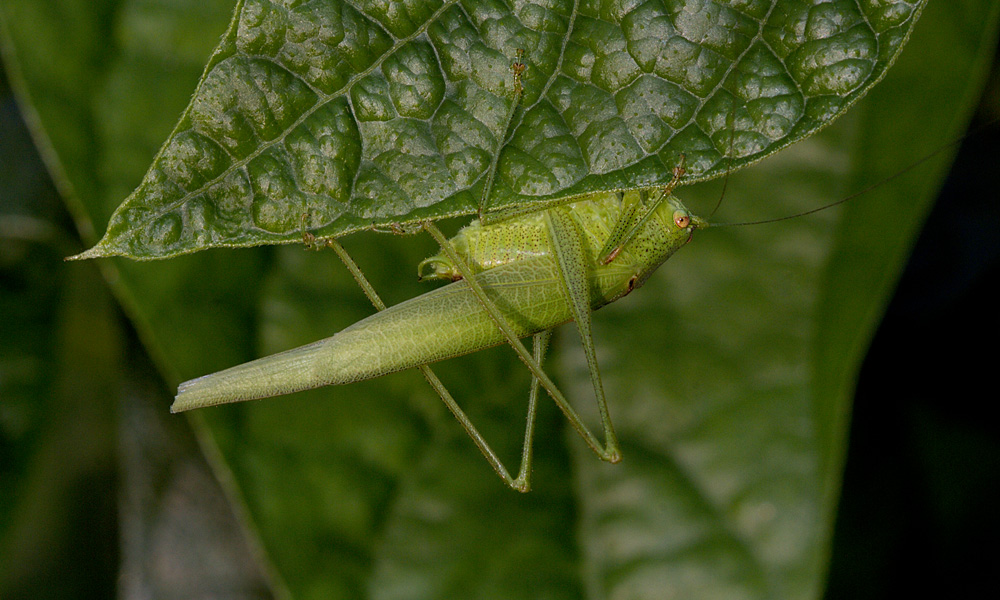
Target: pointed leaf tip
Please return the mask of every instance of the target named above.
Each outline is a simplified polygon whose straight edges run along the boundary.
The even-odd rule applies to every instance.
[[[98,244],[78,254],[63,258],[65,262],[74,261],[78,261],[114,256],[118,254],[104,252],[100,244]]]

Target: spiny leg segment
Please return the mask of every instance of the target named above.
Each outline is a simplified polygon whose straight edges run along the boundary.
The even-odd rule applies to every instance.
[[[485,204],[492,190],[495,175],[501,150],[509,143],[512,135],[510,128],[519,105],[523,97],[524,90],[522,80],[522,76],[527,68],[523,61],[524,55],[524,49],[517,49],[515,59],[510,68],[513,82],[512,89],[512,101],[504,120],[504,129],[502,133],[501,142],[493,156],[488,170],[478,208],[479,219],[483,219],[487,208]]]

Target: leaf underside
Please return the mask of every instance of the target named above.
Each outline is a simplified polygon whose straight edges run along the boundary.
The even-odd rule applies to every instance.
[[[711,178],[759,159],[813,133],[841,113],[880,79],[900,51],[924,3],[915,1],[805,3],[801,0],[756,0],[605,3],[550,0],[542,3],[431,1],[243,0],[180,120],[137,189],[116,209],[103,240],[78,258],[119,255],[140,259],[164,258],[214,247],[241,247],[301,241],[303,229],[322,237],[338,237],[355,231],[477,212],[487,182],[492,181],[483,210],[533,209],[591,192],[665,184],[684,154],[689,182]],[[524,49],[523,99],[515,97],[510,62]]]

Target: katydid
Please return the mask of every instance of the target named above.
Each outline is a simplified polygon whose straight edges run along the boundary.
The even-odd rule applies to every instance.
[[[367,280],[336,240],[325,241],[338,253],[379,312],[326,339],[183,383],[171,408],[174,412],[226,403],[270,397],[322,386],[357,382],[417,366],[501,478],[514,490],[529,490],[538,388],[543,386],[585,442],[602,459],[616,463],[621,456],[604,393],[590,329],[591,312],[622,297],[643,284],[656,268],[691,239],[694,230],[706,227],[708,223],[690,213],[672,193],[683,174],[683,164],[675,168],[673,180],[665,187],[594,193],[562,205],[488,224],[475,221],[448,241],[430,221],[423,226],[439,243],[442,252],[419,263],[418,274],[421,278],[455,280],[450,284],[386,309]],[[514,478],[427,364],[506,343],[511,345],[532,374],[520,470]],[[589,429],[540,366],[553,328],[571,320],[576,323],[586,356],[603,429],[603,443]],[[519,76],[523,68],[519,56],[513,66],[516,100],[520,98]],[[520,338],[533,336],[533,353],[528,352]]]
[[[423,262],[434,266],[433,277],[459,280],[373,315],[327,339],[180,384],[173,412],[231,402],[263,398],[326,385],[350,383],[476,351],[506,342],[511,344],[532,372],[533,380],[521,473],[515,481],[509,474],[437,381],[434,385],[501,476],[513,488],[526,490],[530,471],[531,430],[538,384],[545,388],[587,443],[603,459],[616,462],[620,454],[602,389],[590,328],[590,313],[640,287],[653,271],[691,238],[693,231],[706,225],[670,193],[683,171],[678,167],[671,185],[661,188],[594,194],[569,204],[489,225],[471,224],[449,243],[431,223],[424,225],[441,245],[442,253]],[[604,431],[604,444],[599,443],[539,365],[552,327],[572,320],[577,324],[591,371]],[[535,356],[528,353],[519,338],[535,335]]]

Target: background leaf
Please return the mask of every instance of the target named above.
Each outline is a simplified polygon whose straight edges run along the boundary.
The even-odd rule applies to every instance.
[[[588,454],[547,403],[542,418],[533,493],[521,497],[505,489],[417,375],[406,373],[362,384],[196,413],[191,419],[252,541],[259,539],[272,592],[295,597],[663,597],[670,593],[699,597],[815,597],[823,592],[854,372],[922,212],[925,183],[903,189],[902,196],[864,196],[841,210],[768,226],[704,231],[640,292],[596,315],[597,339],[626,458],[621,465],[604,465]],[[198,77],[199,65],[225,27],[225,3],[145,2],[59,2],[4,2],[5,60],[12,65],[38,141],[88,240],[124,192],[133,187],[171,125]],[[328,335],[372,310],[331,254],[286,250],[212,251],[161,263],[102,262],[114,292],[171,385],[180,380]],[[960,10],[932,2],[916,38],[889,79],[833,129],[732,178],[718,221],[782,216],[827,202],[864,186],[859,171],[874,181],[921,156],[960,129],[995,40],[996,6],[970,1]],[[505,457],[517,457],[528,379],[507,352],[496,349],[441,366],[442,376]],[[434,248],[428,239],[370,235],[347,242],[391,303],[425,290],[405,275]],[[584,409],[588,396],[571,331],[552,367]],[[719,191],[690,186],[678,193],[701,214],[712,209]],[[918,173],[933,181],[935,170],[924,166]],[[160,397],[160,412],[165,418],[169,397]]]
[[[120,581],[121,596],[196,597],[191,591],[234,589],[245,595],[264,586],[260,572],[241,577],[243,565],[252,564],[244,535],[185,422],[165,419],[165,411],[143,412],[148,402],[170,405],[161,380],[151,380],[146,357],[101,293],[107,282],[165,373],[175,368],[165,358],[150,322],[177,319],[195,325],[219,327],[230,336],[209,350],[239,360],[247,296],[237,293],[224,308],[214,293],[181,301],[168,290],[191,279],[190,273],[221,272],[249,278],[252,255],[226,261],[182,260],[144,271],[103,263],[104,284],[94,269],[67,270],[61,258],[82,248],[65,214],[46,208],[44,194],[27,185],[42,167],[34,153],[10,154],[20,160],[2,160],[3,322],[0,385],[4,490],[0,547],[0,597],[15,598],[108,597]],[[155,112],[172,103],[180,112],[231,9],[222,2],[86,2],[5,2],[0,7],[4,61],[38,148],[84,239],[96,238],[90,218],[107,219],[123,194],[133,188],[176,117],[157,120]],[[121,424],[141,428],[140,440],[120,435]],[[17,120],[10,97],[4,94],[4,115]],[[16,138],[5,127],[2,139],[5,151]],[[179,526],[194,519],[201,525],[178,532]],[[219,30],[210,29],[213,13]],[[192,339],[174,338],[182,346]]]
[[[813,133],[862,96],[891,66],[925,3],[921,0],[893,0],[876,4],[782,0],[723,3],[683,0],[637,3],[548,2],[543,5],[451,0],[384,2],[240,0],[229,29],[212,56],[191,102],[138,188],[115,213],[101,242],[82,257],[121,255],[145,259],[167,257],[208,248],[299,242],[304,225],[320,236],[336,236],[373,227],[496,210],[537,207],[589,192],[665,184],[684,153],[692,183],[759,159]],[[521,49],[525,51],[524,98],[519,104],[509,64]]]
[[[113,589],[114,572],[103,567],[115,561],[117,546],[113,498],[106,494],[114,475],[113,381],[119,340],[110,297],[95,268],[69,272],[62,268],[62,256],[76,247],[64,243],[71,225],[61,211],[61,200],[34,154],[30,139],[19,121],[4,78],[0,79],[0,265],[0,481],[0,594],[7,598],[72,596],[76,590],[88,587],[106,594]],[[63,577],[51,578],[51,571],[63,572]]]

